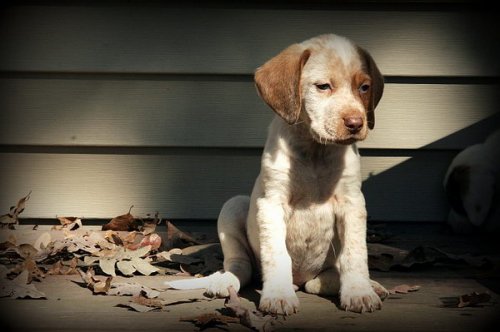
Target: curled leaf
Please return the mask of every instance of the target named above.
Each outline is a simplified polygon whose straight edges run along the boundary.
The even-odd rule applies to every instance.
[[[414,292],[419,290],[420,288],[420,286],[416,285],[411,286],[406,284],[401,284],[403,285],[398,285],[388,290],[389,294],[395,294],[397,293],[402,294],[406,294],[410,292]]]
[[[130,213],[133,207],[133,204],[130,208],[128,213],[123,215],[118,216],[112,219],[109,223],[102,226],[102,230],[127,231],[133,231],[138,230],[138,225],[136,224],[134,216]]]
[[[31,194],[31,190],[26,196],[19,199],[16,205],[11,207],[9,213],[4,215],[0,216],[0,226],[4,227],[5,226],[9,228],[10,229],[15,229],[15,225],[19,224],[18,216],[24,211],[26,202],[29,200]]]
[[[473,293],[461,295],[459,298],[459,302],[457,306],[459,308],[467,307],[472,306],[476,306],[480,304],[489,302],[491,299],[491,295],[487,293],[483,293],[473,292]]]
[[[99,266],[104,273],[108,275],[115,276],[116,276],[115,269],[115,267],[116,259],[110,258],[101,258],[99,261]]]

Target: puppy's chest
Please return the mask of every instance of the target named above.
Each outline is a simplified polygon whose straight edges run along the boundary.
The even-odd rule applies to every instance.
[[[285,209],[285,219],[287,230],[287,249],[292,259],[294,278],[295,282],[299,284],[304,280],[308,280],[325,268],[328,263],[327,258],[333,249],[333,243],[335,224],[335,210],[339,202],[335,199],[341,191],[342,164],[338,163],[339,157],[332,160],[325,155],[320,158],[300,160],[289,170],[294,188],[288,205]]]
[[[288,252],[292,260],[292,266],[295,283],[300,284],[310,279],[316,275],[328,265],[328,260],[329,254],[333,249],[333,244],[335,220],[333,206],[328,203],[320,205],[314,206],[304,210],[300,209],[296,210],[291,210],[286,221],[287,233],[286,243]]]
[[[317,206],[328,202],[333,203],[332,199],[335,193],[338,189],[343,170],[343,164],[338,162],[333,161],[329,158],[325,158],[296,160],[292,165],[289,171],[292,189],[290,195],[289,202],[292,208],[299,209],[303,209],[320,208]]]

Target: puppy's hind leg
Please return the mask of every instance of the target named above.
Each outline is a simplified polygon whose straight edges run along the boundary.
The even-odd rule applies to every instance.
[[[224,257],[224,271],[218,277],[213,279],[206,291],[207,295],[222,297],[228,297],[228,287],[232,285],[236,292],[250,282],[252,274],[252,255],[247,238],[246,229],[246,222],[249,208],[250,198],[247,196],[235,196],[226,202],[223,206],[219,215],[217,226],[218,228],[218,234]]]
[[[246,233],[246,223],[249,207],[250,198],[247,196],[235,196],[226,202],[223,206],[219,215],[217,227],[223,253],[224,257],[224,271],[220,271],[206,277],[200,278],[178,280],[167,282],[168,286],[175,289],[194,289],[205,288],[207,296],[225,297],[229,296],[228,288],[231,286],[238,292],[240,288],[248,284],[251,279],[252,273],[252,259],[253,255],[249,246]]]

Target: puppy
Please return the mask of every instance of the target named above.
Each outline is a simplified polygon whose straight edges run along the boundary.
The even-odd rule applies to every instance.
[[[448,217],[448,223],[454,232],[464,234],[478,232],[500,232],[500,130],[495,130],[484,143],[470,146],[461,151],[452,161],[445,176],[443,184],[451,207]]]
[[[297,312],[299,304],[295,291],[300,287],[309,293],[328,295],[340,294],[341,308],[356,312],[374,311],[381,308],[381,297],[388,293],[380,284],[370,280],[367,260],[365,199],[361,191],[360,157],[354,143],[366,138],[369,129],[374,129],[374,111],[383,93],[383,78],[371,56],[364,50],[345,38],[330,34],[319,36],[289,47],[256,70],[255,81],[259,94],[276,114],[270,126],[261,162],[261,170],[250,196],[237,196],[225,203],[218,218],[218,232],[224,256],[224,270],[204,278],[169,282],[170,287],[181,289],[206,288],[209,295],[226,297],[230,285],[237,291],[250,282],[253,274],[260,274],[263,284],[259,308],[262,312],[287,315]]]

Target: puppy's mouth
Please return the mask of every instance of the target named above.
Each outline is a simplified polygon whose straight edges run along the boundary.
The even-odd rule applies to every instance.
[[[333,135],[321,135],[314,131],[315,130],[310,130],[311,136],[317,143],[325,145],[331,144],[344,145],[349,145],[365,139],[365,135],[362,135],[361,132],[356,133],[352,134],[347,134],[339,136]]]

